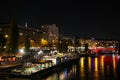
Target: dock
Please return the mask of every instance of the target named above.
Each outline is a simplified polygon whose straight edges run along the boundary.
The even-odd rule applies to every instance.
[[[66,66],[74,64],[78,62],[79,62],[79,58],[77,57],[72,57],[74,58],[70,58],[58,63],[59,64],[53,65],[52,66],[51,61],[36,62],[33,63],[43,64],[46,65],[46,63],[49,64],[50,62],[51,66],[47,66],[43,69],[39,69],[41,70],[35,72],[28,75],[16,74],[10,72],[10,70],[12,69],[10,68],[17,67],[21,67],[21,65],[18,65],[4,68],[4,71],[3,69],[4,72],[0,72],[0,76],[1,74],[0,78],[2,78],[2,76],[5,77],[6,75],[6,78],[10,79],[8,80],[16,79],[29,80],[33,80],[34,77],[34,79],[42,76],[45,75],[49,74],[56,70],[57,68],[62,67],[68,65]],[[6,68],[8,69],[11,69],[9,70],[7,71]]]

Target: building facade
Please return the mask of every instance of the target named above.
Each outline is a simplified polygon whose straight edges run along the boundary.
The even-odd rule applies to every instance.
[[[29,35],[30,39],[30,46],[33,47],[40,46],[40,42],[41,36],[42,35],[39,29],[32,28],[19,25],[18,24],[19,32],[18,46],[19,45],[18,47],[20,48],[24,48],[25,46],[25,39],[26,35]],[[10,26],[9,24],[3,24],[5,25],[0,25],[0,34],[4,34],[2,35],[7,39],[9,37],[8,30]]]
[[[50,24],[52,25],[42,25],[41,27],[42,33],[43,31],[42,38],[48,41],[48,43],[52,43],[50,42],[54,43],[57,43],[58,41],[58,37],[59,33],[58,35],[59,31],[58,33],[58,27],[54,24]]]
[[[49,43],[57,43],[58,39],[58,27],[54,24],[50,24],[52,25],[42,25],[41,27],[35,28],[31,28],[26,25],[24,26],[18,25],[19,31],[19,36],[18,43],[19,47],[18,45],[19,48],[24,48],[25,46],[25,39],[26,35],[29,35],[30,39],[30,46],[33,47],[41,47],[41,40],[47,41],[47,45]],[[0,34],[4,34],[2,35],[7,39],[9,37],[8,32],[8,30],[10,26],[10,24],[3,24],[1,25],[0,26]]]

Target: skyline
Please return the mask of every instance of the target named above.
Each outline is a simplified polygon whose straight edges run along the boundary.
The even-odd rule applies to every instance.
[[[96,1],[88,1],[74,2],[71,0],[72,1],[61,3],[63,2],[57,2],[53,3],[49,1],[50,2],[41,2],[35,1],[37,2],[27,1],[22,2],[18,1],[15,1],[14,3],[10,1],[6,2],[1,2],[0,5],[1,12],[0,19],[0,24],[6,23],[10,23],[11,18],[14,16],[15,16],[19,25],[24,25],[26,21],[28,24],[28,26],[34,27],[39,26],[43,24],[55,24],[59,27],[60,33],[64,34],[65,35],[71,36],[71,35],[90,38],[93,37],[97,38],[114,39],[119,39],[119,33],[120,35],[119,28],[119,22],[116,18],[117,16],[115,12],[113,14],[113,9],[112,2],[102,3],[96,3]]]

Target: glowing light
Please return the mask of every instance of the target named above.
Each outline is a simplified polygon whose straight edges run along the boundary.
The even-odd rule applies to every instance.
[[[34,43],[33,42],[35,41],[31,39],[30,42]]]
[[[111,56],[113,57],[113,70],[116,76],[116,66],[115,55]]]
[[[101,65],[103,69],[104,67],[104,56],[101,56]]]
[[[60,80],[64,80],[65,75],[64,75],[63,71],[60,75]]]
[[[6,48],[6,46],[2,47],[5,48]]]
[[[95,71],[98,71],[98,58],[95,58]]]
[[[25,26],[27,29],[28,24],[27,26],[27,22],[25,22]]]
[[[101,56],[101,65],[102,73],[104,76],[104,56]]]
[[[0,61],[2,61],[3,60],[1,55],[0,57]]]
[[[37,53],[39,54],[43,54],[43,51],[41,50]]]
[[[88,65],[90,71],[91,69],[91,59],[92,58],[88,57]]]
[[[95,58],[95,70],[94,77],[95,75],[95,80],[98,80],[99,76],[98,67],[98,58]]]
[[[80,67],[81,71],[80,69],[81,73],[81,76],[84,76],[85,75],[84,70],[84,59],[86,58],[80,58],[80,59],[81,64],[80,62],[81,69]]]
[[[84,67],[84,58],[82,58],[80,59],[81,63],[81,67]]]
[[[19,33],[20,36],[24,35],[22,34],[24,33]]]
[[[5,38],[8,38],[8,35],[5,35]]]
[[[48,41],[42,38],[41,41],[42,46],[43,45],[47,45],[48,43]]]
[[[23,54],[25,53],[24,49],[20,49],[19,51],[22,55]]]

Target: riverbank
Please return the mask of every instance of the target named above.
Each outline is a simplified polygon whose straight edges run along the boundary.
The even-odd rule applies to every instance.
[[[8,73],[6,72],[0,73],[2,75],[8,77],[8,79],[12,79],[10,80],[15,79],[17,79],[15,78],[20,79],[25,80],[23,79],[28,80],[33,80],[33,78],[35,78],[45,75],[49,74],[55,71],[57,68],[71,65],[72,64],[76,63],[80,60],[76,57],[74,58],[72,58],[63,62],[60,63],[52,66],[39,71],[31,74],[30,75],[26,75],[14,74]]]

